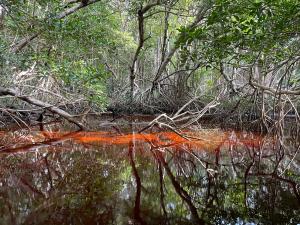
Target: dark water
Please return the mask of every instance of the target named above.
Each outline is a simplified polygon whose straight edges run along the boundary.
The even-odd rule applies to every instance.
[[[238,132],[230,130],[206,129],[199,131],[186,131],[185,135],[189,136],[188,140],[168,131],[152,130],[152,133],[137,134],[138,126],[108,126],[96,132],[68,132],[59,125],[45,126],[44,131],[24,129],[0,133],[0,224],[207,224],[300,224],[300,153],[299,143],[288,137],[280,139],[270,136],[260,136],[254,133]]]

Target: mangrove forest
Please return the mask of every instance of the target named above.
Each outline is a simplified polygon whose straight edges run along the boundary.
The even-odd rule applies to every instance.
[[[0,225],[90,225],[215,225],[300,225],[300,0],[0,0]]]

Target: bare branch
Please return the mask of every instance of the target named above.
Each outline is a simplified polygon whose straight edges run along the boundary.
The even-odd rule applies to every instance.
[[[251,80],[250,81],[250,85],[256,87],[254,88],[259,88],[263,90],[267,91],[272,94],[277,95],[285,94],[290,95],[300,95],[300,90],[277,90],[270,87],[265,86],[257,83]]]
[[[4,88],[0,87],[0,96],[8,95],[13,96],[30,104],[33,105],[45,108],[51,112],[59,115],[66,119],[68,121],[77,125],[80,129],[84,129],[84,126],[79,122],[74,119],[73,116],[61,109],[48,103],[40,101],[40,100],[27,96],[20,95],[16,90],[8,88]]]

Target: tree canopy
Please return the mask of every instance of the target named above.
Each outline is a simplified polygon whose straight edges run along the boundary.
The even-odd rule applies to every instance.
[[[214,99],[223,103],[218,110],[227,111],[242,101],[244,114],[254,110],[258,116],[267,115],[271,110],[274,114],[279,107],[277,99],[290,99],[287,111],[296,111],[299,93],[299,55],[300,3],[296,0],[193,0],[133,0],[115,1],[99,0],[81,1],[73,0],[57,1],[31,0],[15,1],[1,0],[1,54],[1,82],[6,86],[16,89],[25,94],[32,94],[39,99],[38,93],[44,96],[41,100],[57,105],[65,97],[63,104],[74,101],[73,95],[89,104],[97,107],[130,112],[174,112],[188,102],[193,100],[188,109],[195,109],[203,106]],[[247,104],[252,98],[256,98],[256,104]]]

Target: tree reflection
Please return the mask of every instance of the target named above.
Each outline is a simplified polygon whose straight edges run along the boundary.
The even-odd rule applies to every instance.
[[[98,133],[63,133],[52,132],[48,126],[43,135],[38,132],[29,133],[18,131],[2,135],[3,146],[0,152],[0,212],[1,216],[0,224],[225,224],[242,222],[252,222],[258,224],[295,224],[300,222],[300,192],[299,188],[300,178],[299,140],[288,138],[280,139],[270,136],[258,136],[252,133],[240,132],[227,132],[218,139],[215,133],[210,142],[184,141],[167,133],[160,133],[141,135],[122,134],[122,128]]]

